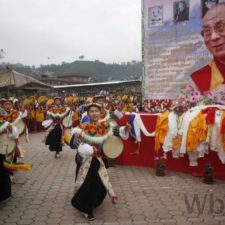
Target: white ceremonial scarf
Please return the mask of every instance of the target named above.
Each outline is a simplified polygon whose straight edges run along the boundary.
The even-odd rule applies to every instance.
[[[178,123],[177,125],[178,115],[176,113],[172,112],[170,112],[168,118],[168,131],[166,136],[165,139],[164,143],[162,147],[164,152],[168,152],[172,150],[172,144],[173,138],[175,138],[177,136],[178,132]]]
[[[136,135],[136,140],[139,142],[141,142],[141,130],[144,134],[144,135],[149,137],[154,136],[154,131],[153,133],[149,133],[146,128],[144,124],[143,123],[142,118],[141,120],[140,114],[133,113],[135,114],[135,116],[134,121],[133,121],[135,133]]]
[[[187,111],[185,115],[183,121],[184,119],[184,121],[181,128],[183,131],[182,137],[182,141],[180,149],[180,153],[182,154],[186,153],[186,147],[187,135],[190,123],[199,113],[200,111],[201,113],[201,109],[197,109],[195,110],[191,110]]]
[[[213,125],[212,126],[212,130],[210,142],[210,149],[213,151],[217,152],[219,158],[224,165],[225,163],[225,153],[223,148],[223,144],[221,132],[220,133],[221,126],[221,122],[222,112],[219,110],[217,110],[215,116],[215,121]]]

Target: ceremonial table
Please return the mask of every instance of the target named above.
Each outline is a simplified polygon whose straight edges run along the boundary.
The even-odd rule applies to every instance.
[[[157,154],[154,150],[154,137],[147,137],[142,134],[141,135],[140,151],[139,154],[134,154],[138,147],[138,145],[135,141],[130,138],[126,141],[124,141],[124,148],[123,152],[116,160],[116,164],[122,165],[137,166],[150,167],[154,167],[155,157],[161,155],[162,157],[162,151]],[[225,180],[225,164],[222,164],[217,155],[217,153],[210,150],[208,155],[206,155],[202,158],[198,159],[198,166],[193,167],[189,166],[189,160],[186,153],[183,158],[173,159],[171,152],[167,153],[166,168],[170,170],[181,172],[189,173],[195,176],[203,176],[204,167],[208,162],[213,166],[214,170],[214,174],[216,178],[223,179]],[[143,122],[146,128],[149,132],[153,132],[155,130],[157,115],[155,114],[140,113]],[[125,125],[128,120],[129,116],[130,115],[126,115],[119,121],[119,125]]]

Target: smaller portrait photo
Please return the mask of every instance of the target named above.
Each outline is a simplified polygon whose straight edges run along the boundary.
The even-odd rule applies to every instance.
[[[179,22],[188,21],[189,19],[189,0],[180,0],[182,1],[177,1],[173,3],[174,17],[174,21],[175,23]]]
[[[156,6],[148,8],[148,15],[149,27],[159,26],[163,24],[163,6]]]
[[[209,9],[213,7],[220,2],[218,1],[220,0],[202,0],[201,3],[202,15],[202,19],[206,13]]]

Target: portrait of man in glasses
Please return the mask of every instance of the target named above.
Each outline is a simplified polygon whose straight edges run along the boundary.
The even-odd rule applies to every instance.
[[[202,93],[210,91],[212,93],[217,90],[225,92],[225,3],[219,3],[207,11],[202,21],[202,35],[206,46],[209,51],[213,56],[211,61],[207,65],[195,72],[191,75],[192,83],[193,87]]]
[[[217,3],[218,5],[219,0],[202,0],[201,4],[202,2],[202,17],[204,17],[204,16],[208,10],[215,6]]]
[[[179,22],[188,21],[189,19],[189,1],[185,0],[181,0],[183,1],[175,1],[174,4],[174,21],[175,23]]]

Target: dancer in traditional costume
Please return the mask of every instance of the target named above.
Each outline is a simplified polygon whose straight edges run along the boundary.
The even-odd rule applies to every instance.
[[[5,155],[4,154],[0,154],[0,202],[7,199],[11,197],[11,181],[9,175],[5,170],[3,163],[5,159]]]
[[[79,120],[79,111],[78,113],[76,102],[73,102],[72,106],[71,107],[72,112],[73,110],[72,119],[72,127],[77,127],[75,126],[79,125],[80,121]]]
[[[42,123],[45,119],[46,115],[46,104],[47,100],[48,100],[46,96],[39,96],[37,100],[36,109],[36,115],[35,120],[36,118],[37,131],[39,132],[44,131],[44,126],[43,128]]]
[[[30,133],[32,133],[36,131],[36,111],[35,107],[33,103],[28,103],[26,107],[28,112],[28,128]]]
[[[17,111],[13,108],[13,104],[12,100],[8,99],[3,99],[2,102],[3,102],[2,106],[3,110],[3,116],[5,124],[11,125],[14,129],[13,128],[14,133],[18,133],[16,136],[16,145],[17,145],[14,151],[10,154],[8,154],[8,157],[7,157],[9,161],[17,162],[17,157],[23,157],[23,153],[19,145],[18,139],[19,135],[23,133],[25,129],[25,125],[22,119],[22,113]]]
[[[106,109],[105,104],[105,96],[101,95],[98,95],[94,96],[94,97],[93,101],[98,104],[101,105],[101,112],[99,118],[101,121],[105,121],[109,119],[110,119],[110,114],[108,110]],[[89,118],[88,117],[87,112],[84,112],[82,115],[81,120],[81,124],[87,122],[89,122]]]
[[[44,127],[42,125],[43,120],[44,122],[45,116],[45,112],[43,108],[43,106],[39,105],[38,104],[36,111],[36,117],[37,131],[39,132],[44,131]]]
[[[21,117],[25,126],[24,132],[26,136],[26,142],[29,142],[29,130],[28,125],[29,117],[28,110],[27,110],[25,105],[19,100],[18,99],[14,99],[13,102],[14,103],[14,107],[16,110],[17,111],[21,113]]]
[[[0,114],[0,201],[5,200],[11,196],[11,181],[10,176],[12,177],[13,173],[12,172],[17,169],[28,170],[32,167],[29,165],[21,163],[17,163],[17,157],[23,157],[23,152],[20,147],[18,139],[20,134],[24,131],[25,127],[24,123],[23,123],[21,114],[13,109],[13,104],[11,100],[7,99],[2,99],[2,106]]]
[[[117,199],[116,195],[109,180],[108,174],[105,165],[104,161],[102,159],[103,154],[102,150],[103,146],[107,139],[114,134],[114,130],[110,123],[106,121],[100,121],[101,107],[99,104],[93,103],[88,106],[87,110],[87,114],[90,120],[90,121],[80,125],[72,130],[72,136],[70,144],[72,149],[77,149],[77,152],[75,160],[77,165],[76,171],[75,186],[75,193],[71,201],[72,205],[77,209],[84,214],[84,215],[88,220],[92,220],[95,218],[93,212],[94,208],[98,207],[103,201],[108,191],[108,193],[111,198],[113,203],[115,203]],[[123,139],[127,139],[129,137],[130,125],[126,125],[126,126],[118,128],[119,130],[117,132]]]
[[[6,149],[3,149],[2,143],[0,143],[1,146],[0,151],[0,201],[2,201],[8,199],[11,195],[11,182],[9,174],[7,172],[4,167],[3,163],[5,159],[6,151]],[[9,130],[13,128],[7,125],[9,124],[4,120],[4,116],[3,113],[7,114],[6,113],[5,110],[1,108],[0,117],[0,137],[2,140],[2,133],[7,131],[11,131]],[[3,103],[1,100],[1,105],[3,105]]]
[[[48,133],[45,139],[45,144],[49,146],[49,150],[51,151],[55,151],[55,157],[58,158],[60,157],[60,152],[62,151],[62,147],[64,143],[63,132],[63,128],[62,121],[65,116],[67,116],[70,111],[71,110],[67,107],[63,107],[61,104],[61,99],[60,97],[56,97],[54,100],[54,104],[51,108],[51,109],[47,111],[47,116],[50,118],[47,120],[43,121],[42,125],[46,128],[49,127],[47,133],[48,131]]]
[[[73,127],[73,128],[80,124],[79,115],[77,104],[77,102],[78,98],[73,96],[69,96],[65,98],[65,102],[70,108],[71,111],[70,111],[69,115],[65,118],[64,119],[63,123],[64,127],[69,128]]]

